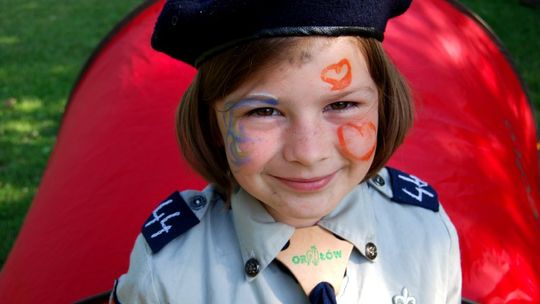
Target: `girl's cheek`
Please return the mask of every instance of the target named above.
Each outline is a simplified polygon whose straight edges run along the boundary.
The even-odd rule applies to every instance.
[[[224,140],[228,158],[230,163],[235,167],[241,167],[250,162],[252,157],[251,144],[256,140],[249,131],[249,123],[246,127],[246,123],[236,118],[232,111],[224,114],[223,118],[225,125],[225,129]]]
[[[374,122],[357,123],[349,122],[338,127],[337,134],[340,148],[343,155],[347,158],[354,161],[369,161],[373,156],[375,151],[377,139],[377,132]]]
[[[266,156],[273,149],[272,146],[276,139],[273,132],[255,131],[246,128],[240,122],[239,127],[239,135],[233,143],[228,148],[231,162],[237,167],[248,171],[250,167],[257,166]]]

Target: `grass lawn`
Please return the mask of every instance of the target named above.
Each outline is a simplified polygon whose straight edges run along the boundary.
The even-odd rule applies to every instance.
[[[3,265],[16,237],[39,183],[55,141],[64,107],[71,88],[81,68],[95,47],[119,20],[139,4],[142,0],[88,0],[84,1],[0,0],[0,241],[0,266]],[[536,107],[540,109],[540,8],[533,9],[519,5],[517,0],[467,0],[463,2],[485,19],[499,36],[515,59],[518,69],[524,76]]]
[[[70,91],[83,65],[101,39],[128,13],[142,1],[140,0],[99,0],[69,1],[31,0],[27,1],[13,0],[0,0],[0,255],[0,265],[4,264],[7,255],[13,244],[39,183],[55,141],[63,111]]]

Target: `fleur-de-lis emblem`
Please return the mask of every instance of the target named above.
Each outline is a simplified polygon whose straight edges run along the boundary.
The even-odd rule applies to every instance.
[[[401,292],[401,295],[396,295],[392,298],[393,302],[393,304],[416,304],[416,300],[414,297],[410,296],[409,297],[409,292],[407,288],[405,287],[404,287]]]

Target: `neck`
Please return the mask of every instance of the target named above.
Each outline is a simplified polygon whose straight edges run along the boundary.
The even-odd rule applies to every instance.
[[[260,203],[274,219],[275,221],[286,224],[292,227],[298,228],[302,228],[314,226],[320,221],[321,217],[308,217],[310,216],[302,217],[294,217],[288,216],[278,212],[274,209],[267,206],[263,203]]]

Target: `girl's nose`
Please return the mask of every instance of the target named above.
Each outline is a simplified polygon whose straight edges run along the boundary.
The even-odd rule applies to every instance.
[[[305,166],[311,166],[327,159],[328,159],[332,151],[333,137],[325,130],[323,125],[319,122],[307,123],[298,123],[287,130],[286,139],[283,148],[283,154],[286,161],[299,163]]]

